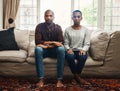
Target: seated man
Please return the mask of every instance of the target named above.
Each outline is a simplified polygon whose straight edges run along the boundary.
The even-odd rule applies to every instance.
[[[39,80],[38,85],[39,87],[43,87],[44,85],[44,75],[43,62],[43,58],[48,57],[53,57],[57,58],[57,78],[58,80],[56,85],[58,86],[56,87],[62,87],[63,85],[62,81],[61,81],[63,78],[64,65],[65,55],[65,50],[63,46],[64,41],[63,40],[63,35],[62,30],[60,26],[54,23],[53,24],[54,15],[53,11],[49,10],[47,10],[44,15],[45,22],[43,23],[38,24],[35,31],[35,42],[36,46],[35,51],[36,67]]]

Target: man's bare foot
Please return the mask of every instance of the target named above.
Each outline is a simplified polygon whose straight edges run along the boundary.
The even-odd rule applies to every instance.
[[[38,87],[43,87],[44,85],[44,80],[42,79],[41,78],[37,84]]]
[[[61,80],[58,80],[56,86],[59,87],[63,87],[64,86]]]

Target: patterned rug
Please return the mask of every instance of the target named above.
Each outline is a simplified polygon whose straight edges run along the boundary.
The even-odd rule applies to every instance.
[[[73,85],[72,82],[71,78],[68,77],[64,78],[64,87],[60,88],[57,88],[55,85],[56,81],[55,78],[51,78],[53,79],[49,78],[45,79],[46,86],[45,84],[45,86],[41,88],[37,88],[36,86],[37,80],[36,78],[14,78],[16,77],[12,78],[0,77],[0,91],[120,91],[120,79],[108,79],[92,78],[83,78],[87,81],[91,83],[91,85],[83,85],[75,83]]]

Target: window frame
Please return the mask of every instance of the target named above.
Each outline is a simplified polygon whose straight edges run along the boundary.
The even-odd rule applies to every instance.
[[[95,28],[100,29],[105,29],[105,16],[106,18],[105,13],[105,2],[107,1],[103,0],[98,0],[98,9],[97,7],[98,11],[97,16],[98,14],[97,21],[97,27]],[[79,5],[80,1],[78,0],[71,0],[71,11],[70,9],[71,13],[74,9],[75,11],[76,6],[79,10],[80,6],[80,3]],[[37,0],[37,12],[39,12],[41,7],[40,5],[41,1],[42,0]],[[39,14],[41,13],[37,13],[37,21],[35,22],[39,23],[41,21],[40,18],[41,17],[43,17]],[[71,18],[70,24],[72,24],[72,20]],[[110,26],[112,30],[112,27],[115,27],[112,25]],[[15,25],[21,24],[17,22],[16,21],[17,24]],[[18,14],[19,16],[19,11]],[[111,18],[113,17],[112,15]],[[19,17],[18,20],[19,22]],[[77,5],[76,3],[77,1]],[[114,0],[112,0],[112,1],[113,1]],[[112,6],[111,7],[112,9]],[[112,20],[111,19],[111,21],[112,21]],[[66,27],[67,27],[67,26],[66,25]]]
[[[104,17],[105,8],[104,10],[105,4],[105,0],[98,0],[98,14],[96,15],[98,15],[97,28],[100,29],[98,28],[103,29],[104,29],[104,23],[105,15]]]

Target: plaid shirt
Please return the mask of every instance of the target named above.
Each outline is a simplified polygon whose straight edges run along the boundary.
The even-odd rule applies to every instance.
[[[55,41],[64,43],[63,37],[63,33],[61,27],[58,25],[53,23],[49,25],[45,23],[41,23],[37,25],[35,32],[35,43],[36,45],[41,44],[45,43],[43,42],[46,41]]]

